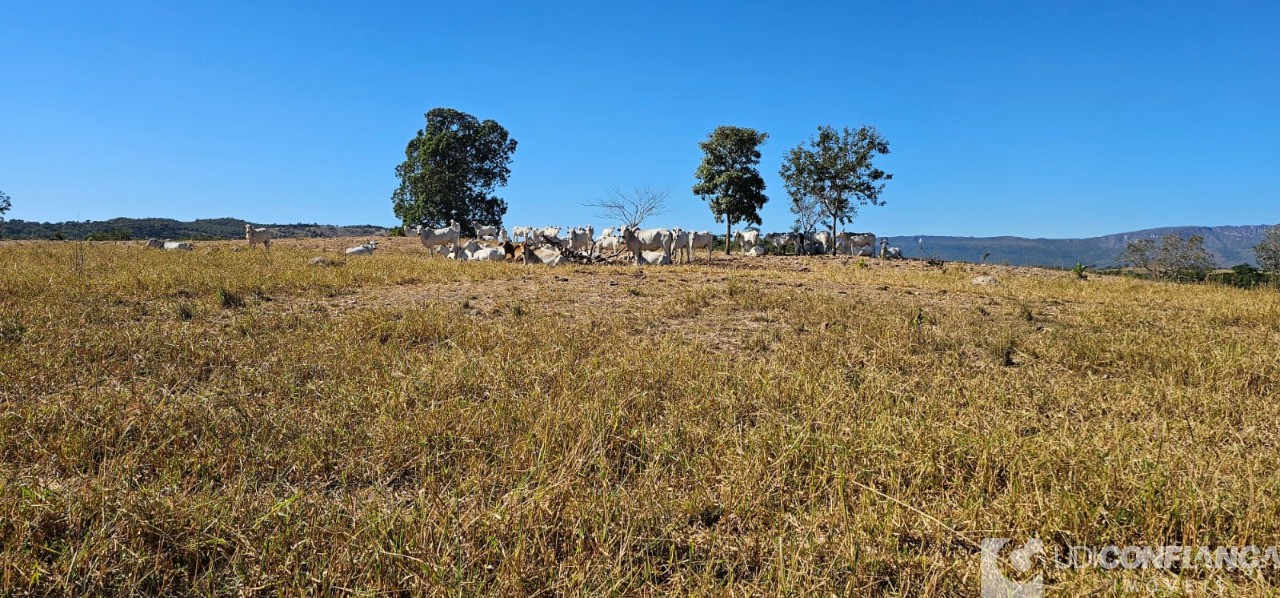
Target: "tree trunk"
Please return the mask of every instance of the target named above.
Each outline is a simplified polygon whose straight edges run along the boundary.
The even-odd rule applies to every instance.
[[[830,242],[832,243],[831,248],[831,255],[835,256],[837,243],[836,242],[837,236],[836,238],[837,217],[833,214],[833,218],[831,230],[831,237]]]
[[[726,237],[726,256],[731,255],[732,232],[732,222],[726,218],[726,223],[727,228]]]

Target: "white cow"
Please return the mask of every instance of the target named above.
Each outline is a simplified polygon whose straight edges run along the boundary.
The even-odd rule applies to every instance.
[[[512,227],[512,235],[514,239],[522,242],[528,240],[534,233],[533,227],[524,226]]]
[[[347,255],[371,255],[377,248],[377,240],[372,240],[364,244],[346,249],[344,252]]]
[[[432,228],[425,228],[421,225],[417,226],[416,233],[422,245],[429,250],[435,247],[445,245],[452,245],[456,251],[460,238],[460,225],[455,221],[451,220],[449,227],[436,229]]]
[[[634,263],[639,266],[642,262],[641,251],[652,250],[660,251],[669,256],[671,249],[671,232],[663,229],[638,229],[634,227],[625,227],[622,232],[623,245],[634,255]]]
[[[693,251],[705,247],[708,252],[708,260],[711,260],[715,236],[707,231],[689,232],[689,243],[688,245],[691,256]]]
[[[534,233],[550,238],[554,238],[558,237],[561,227],[555,226],[549,226],[538,230]]]
[[[592,226],[585,227],[573,228],[568,230],[568,243],[569,249],[576,251],[590,251],[594,243]]]
[[[672,258],[672,262],[679,262],[681,255],[683,255],[685,264],[691,262],[691,251],[690,247],[691,241],[691,237],[690,233],[677,227],[671,230],[672,238],[671,242]]]
[[[146,247],[151,248],[167,250],[182,250],[189,251],[193,250],[193,245],[188,242],[175,242],[166,240],[162,242],[151,237],[146,243]]]
[[[831,233],[827,231],[819,231],[812,234],[811,241],[820,245],[822,253],[830,253],[833,247]]]
[[[455,245],[453,249],[447,254],[449,258],[460,260],[470,260],[471,256],[481,250],[482,246],[478,244],[475,240],[469,240],[465,243],[460,245]]]
[[[673,263],[669,254],[656,251],[643,251],[639,263],[651,265],[670,265]]]
[[[872,233],[852,233],[847,231],[840,233],[837,237],[837,246],[843,253],[851,255],[863,255],[870,256],[874,251],[874,247],[876,243],[876,236]]]
[[[615,253],[622,251],[625,248],[621,238],[616,236],[606,235],[601,237],[597,240],[595,245],[596,251],[602,254],[606,252]]]
[[[474,225],[475,233],[476,237],[480,239],[490,238],[497,239],[499,234],[500,226]]]
[[[903,258],[901,248],[897,247],[887,247],[881,256],[882,258],[893,259],[898,259]]]
[[[751,248],[759,244],[759,231],[747,231],[745,230],[735,233],[735,238],[740,242],[740,251],[744,253]]]
[[[506,252],[503,247],[489,247],[482,248],[470,254],[469,260],[473,261],[504,261],[506,258]]]
[[[747,250],[745,254],[749,257],[757,257],[764,256],[767,252],[764,246],[756,245]]]
[[[270,243],[272,236],[272,232],[265,228],[254,228],[251,224],[245,223],[245,237],[249,243],[251,249],[260,242],[263,246],[265,251],[269,251]]]

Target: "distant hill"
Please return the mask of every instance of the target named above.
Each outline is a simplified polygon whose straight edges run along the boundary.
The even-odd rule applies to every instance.
[[[1174,234],[1185,236],[1200,234],[1205,236],[1205,246],[1221,267],[1245,263],[1257,264],[1252,247],[1259,242],[1270,225],[1208,227],[1194,226],[1158,228],[1081,239],[1036,239],[1007,236],[979,238],[971,237],[931,236],[891,237],[890,244],[901,248],[906,257],[978,262],[987,254],[985,262],[999,264],[1069,268],[1078,262],[1095,268],[1119,266],[1117,257],[1129,242],[1144,238],[1158,239],[1161,235]]]
[[[115,234],[135,239],[209,240],[243,238],[246,221],[230,218],[202,219],[188,222],[159,218],[117,218],[105,221],[95,221],[47,223],[12,220],[0,222],[0,239],[49,239],[60,233],[65,239],[82,239],[91,234]],[[270,228],[276,237],[291,238],[321,238],[363,236],[386,236],[388,228],[370,225],[341,226],[314,224],[255,224],[256,227]]]

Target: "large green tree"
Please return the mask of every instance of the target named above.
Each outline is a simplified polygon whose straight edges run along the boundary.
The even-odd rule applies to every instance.
[[[765,183],[757,168],[761,158],[759,147],[768,139],[768,134],[750,128],[731,126],[722,126],[715,129],[700,146],[705,155],[695,173],[698,182],[691,190],[708,202],[716,222],[726,222],[726,255],[730,249],[733,226],[740,221],[759,226],[762,222],[758,212],[769,199],[764,193]]]
[[[449,108],[434,108],[425,115],[426,125],[406,146],[406,160],[395,169],[401,185],[392,195],[395,214],[407,228],[417,225],[444,227],[452,220],[458,221],[466,234],[473,234],[473,224],[499,225],[507,209],[507,202],[493,194],[497,188],[506,185],[510,172],[509,166],[517,143],[502,126],[492,120],[481,121],[469,114]]]
[[[830,220],[833,241],[838,231],[838,225],[852,221],[860,205],[884,205],[880,197],[886,182],[893,176],[873,166],[875,156],[889,153],[889,144],[874,127],[864,126],[854,130],[844,128],[838,131],[829,125],[819,126],[817,135],[792,149],[785,158],[780,170],[780,175],[792,200],[793,210],[801,209],[807,202],[816,202],[823,217]],[[831,245],[832,254],[837,249],[834,241]]]
[[[1268,229],[1261,242],[1254,246],[1254,249],[1258,264],[1265,271],[1272,274],[1280,273],[1280,225],[1276,225]]]

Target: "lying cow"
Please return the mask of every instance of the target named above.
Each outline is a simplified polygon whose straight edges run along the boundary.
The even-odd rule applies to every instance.
[[[146,242],[145,246],[149,248],[168,250],[180,250],[189,251],[193,250],[193,245],[188,242],[161,241],[151,238]]]
[[[371,255],[377,248],[377,240],[372,240],[364,244],[354,247],[348,248],[343,252],[347,255]]]

